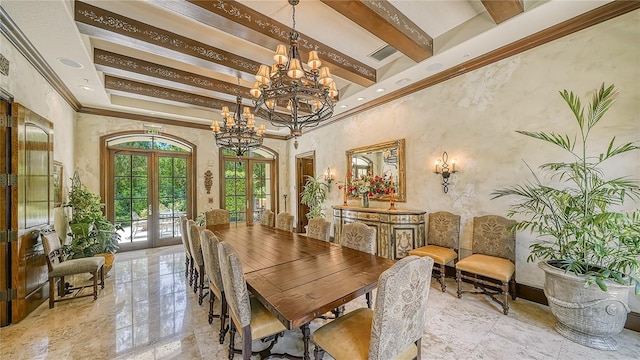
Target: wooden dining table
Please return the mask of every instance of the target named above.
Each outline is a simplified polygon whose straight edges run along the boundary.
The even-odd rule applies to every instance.
[[[315,318],[375,289],[381,273],[392,266],[395,261],[320,240],[262,225],[228,224],[207,226],[219,239],[232,245],[240,258],[248,288],[266,308],[272,312],[289,330],[300,328],[303,334],[304,350],[304,360],[310,359],[309,348],[310,331],[309,324]]]

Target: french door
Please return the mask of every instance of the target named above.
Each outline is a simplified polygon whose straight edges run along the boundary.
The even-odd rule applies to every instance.
[[[181,233],[179,218],[183,215],[190,216],[188,210],[192,201],[189,190],[190,178],[190,154],[143,149],[109,149],[109,162],[111,169],[109,181],[112,185],[108,198],[109,217],[116,223],[121,224],[124,230],[120,240],[120,251],[162,246],[180,243]]]

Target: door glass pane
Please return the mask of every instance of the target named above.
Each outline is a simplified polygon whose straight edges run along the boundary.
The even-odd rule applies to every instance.
[[[146,227],[148,212],[148,192],[147,188],[148,184],[148,155],[115,154],[114,161],[114,216],[115,221],[123,226],[124,232],[123,236],[121,236],[120,243],[130,243],[143,241],[147,241],[147,232]]]
[[[271,164],[267,163],[253,163],[252,179],[253,177],[252,186],[253,195],[252,202],[253,208],[252,221],[255,223],[259,223],[262,215],[265,209],[270,209],[272,201],[271,186],[272,179],[271,178]]]
[[[159,230],[160,238],[171,238],[181,236],[179,222],[179,216],[186,214],[187,192],[187,182],[186,159],[180,157],[160,156],[158,163],[159,168],[158,171],[159,176],[158,180],[159,216]]]
[[[225,209],[229,211],[231,220],[233,222],[242,222],[246,221],[246,204],[247,200],[246,193],[246,163],[237,161],[225,161]]]

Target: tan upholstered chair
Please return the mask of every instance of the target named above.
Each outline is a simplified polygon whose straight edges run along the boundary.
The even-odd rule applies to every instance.
[[[265,209],[262,214],[261,219],[260,221],[261,225],[273,227],[274,225],[274,219],[275,215],[274,214],[271,210],[267,209]]]
[[[329,241],[331,222],[328,221],[321,217],[317,217],[309,220],[307,227],[307,232],[306,236],[308,237],[325,241]]]
[[[221,319],[221,323],[219,337],[220,345],[224,342],[226,332],[225,325],[225,321],[228,313],[221,273],[219,260],[218,249],[219,241],[212,231],[206,229],[200,232],[200,236],[206,273],[209,279],[209,287],[210,293],[209,303],[210,307],[208,320],[211,325],[215,316]],[[221,303],[221,312],[218,316],[213,312],[215,298],[219,299]]]
[[[463,293],[486,294],[503,306],[503,314],[508,315],[509,307],[508,299],[510,288],[512,299],[516,300],[515,283],[515,230],[509,230],[510,226],[515,225],[516,221],[493,215],[473,218],[472,255],[460,260],[456,265],[456,275],[458,287],[457,294],[460,299]],[[482,291],[461,291],[461,283],[463,279],[472,281],[475,287]],[[501,292],[491,291],[484,286],[497,287]],[[503,294],[502,302],[495,295]]]
[[[345,224],[342,229],[340,241],[340,245],[371,254],[376,254],[376,229],[368,226],[363,223],[355,222],[353,223]],[[366,293],[366,299],[368,308],[371,308],[371,293]]]
[[[55,302],[65,301],[77,298],[92,296],[96,300],[98,296],[98,284],[104,289],[104,269],[105,257],[92,257],[68,260],[64,261],[60,240],[56,232],[49,232],[41,235],[44,248],[47,255],[48,274],[49,284],[49,308],[54,308]],[[93,277],[92,285],[94,292],[81,295],[84,288],[88,288],[90,286],[79,286],[72,288],[66,288],[65,277],[73,275],[90,273]],[[58,293],[61,298],[55,300],[55,293],[56,281],[60,280]],[[68,291],[72,291],[77,290],[73,296],[65,297]],[[100,278],[100,283],[98,283],[98,273]]]
[[[276,220],[276,228],[282,230],[290,232],[293,232],[293,228],[294,216],[291,214],[286,212],[282,212],[277,215]]]
[[[230,223],[230,215],[229,211],[222,209],[213,209],[205,213],[205,226],[228,224]]]
[[[254,297],[249,295],[244,277],[240,259],[231,245],[222,241],[218,247],[224,291],[227,299],[230,319],[229,359],[233,358],[233,353],[241,353],[244,360],[249,360],[252,354],[251,346],[252,340],[274,335],[274,340],[266,351],[270,351],[277,340],[278,334],[286,330],[285,326]],[[238,328],[244,344],[241,350],[234,348],[235,334]]]
[[[409,251],[409,255],[424,256],[428,256],[434,259],[434,269],[437,268],[439,272],[439,280],[442,292],[446,291],[445,275],[446,271],[446,264],[452,261],[457,262],[459,246],[460,220],[460,216],[447,212],[443,211],[429,214],[427,244],[426,246],[415,249]]]
[[[194,283],[193,285],[194,293],[198,294],[198,301],[201,306],[204,299],[207,294],[203,294],[204,284],[204,279],[205,273],[204,262],[201,243],[200,240],[200,231],[204,229],[196,225],[195,221],[189,219],[188,223],[189,231],[188,241],[189,239],[190,248],[194,263]]]
[[[180,220],[181,237],[185,250],[185,277],[189,278],[189,286],[192,286],[193,280],[193,261],[189,244],[188,236],[188,220],[186,216],[180,216],[179,222]]]
[[[325,351],[336,359],[360,359],[379,360],[402,359],[421,359],[421,342],[427,321],[427,304],[430,286],[430,277],[434,260],[428,257],[407,256],[382,273],[379,279],[375,309],[360,308],[341,317],[321,327],[313,333],[312,341],[316,344],[314,353],[316,360],[321,360]]]

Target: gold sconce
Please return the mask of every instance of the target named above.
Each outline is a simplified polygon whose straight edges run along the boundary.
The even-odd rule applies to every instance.
[[[452,174],[457,172],[456,167],[457,159],[453,158],[451,161],[451,165],[448,164],[448,155],[446,151],[442,154],[442,158],[435,161],[435,174],[442,174],[442,181],[443,189],[444,193],[448,193],[449,178]]]
[[[332,191],[331,190],[331,184],[335,177],[334,173],[331,170],[329,166],[323,176],[325,181],[327,182],[328,188],[328,192]]]

